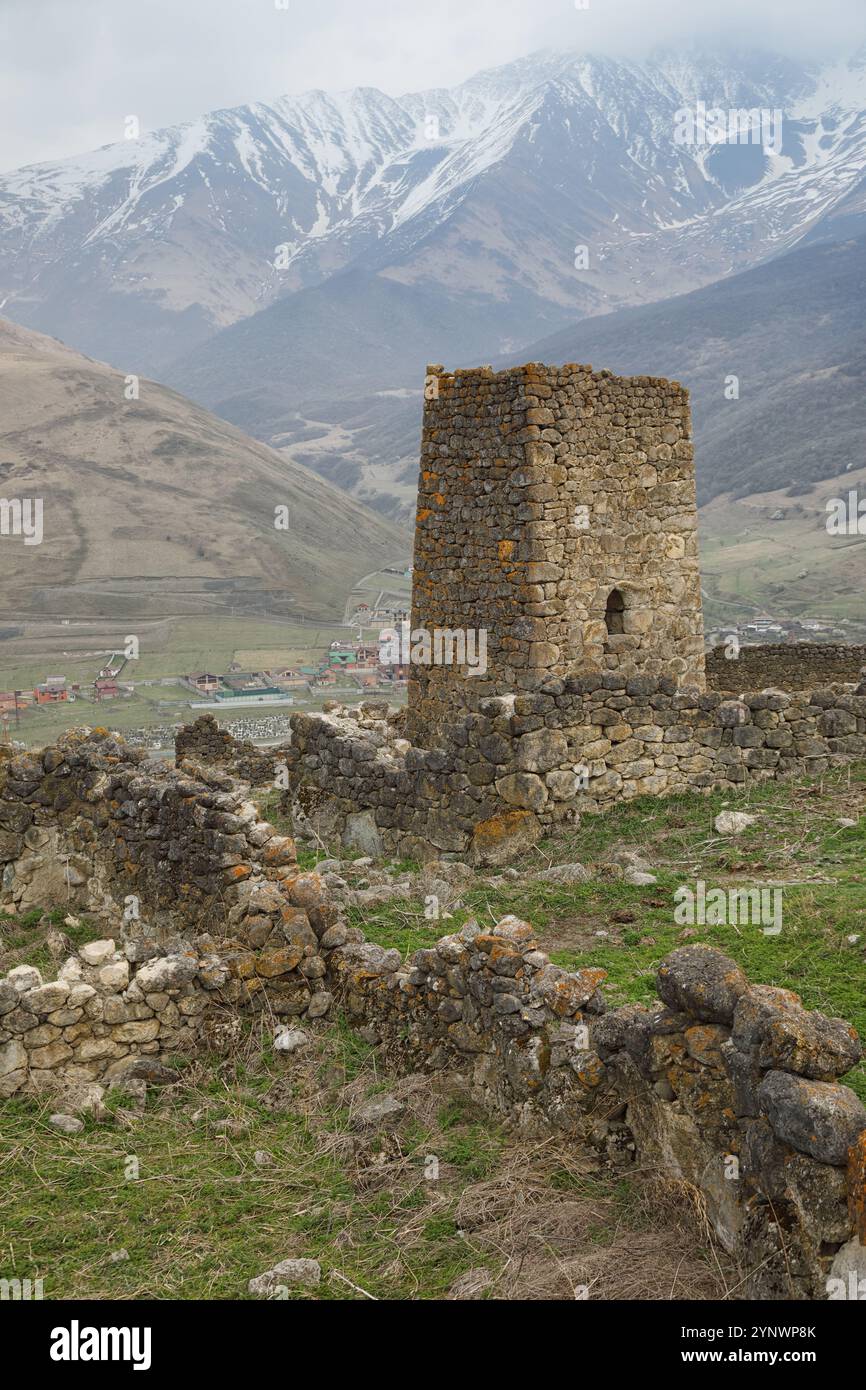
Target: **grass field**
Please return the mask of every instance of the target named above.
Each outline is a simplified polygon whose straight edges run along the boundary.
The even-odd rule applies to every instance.
[[[828,497],[846,497],[850,488],[866,493],[866,467],[818,484],[812,490],[790,498],[786,490],[755,494],[738,499],[723,495],[701,509],[699,516],[699,540],[705,626],[732,624],[764,611],[785,619],[822,618],[841,624],[849,642],[862,642],[866,637],[862,597],[866,583],[866,536],[830,536],[826,529]]]
[[[477,1297],[516,1299],[574,1298],[581,1285],[595,1298],[713,1298],[736,1286],[737,1278],[679,1192],[632,1170],[626,1178],[562,1140],[510,1138],[476,1109],[458,1080],[425,1076],[389,1081],[379,1074],[373,1051],[339,1021],[318,1029],[301,1060],[274,1056],[268,1032],[248,1034],[246,1056],[229,1062],[206,1057],[179,1068],[177,1085],[150,1092],[143,1110],[121,1093],[111,1093],[108,1116],[70,1137],[49,1126],[50,1103],[7,1101],[0,1112],[0,1278],[43,1278],[46,1299],[245,1299],[249,1280],[286,1258],[313,1258],[323,1267],[320,1287],[289,1292],[298,1299],[439,1299],[458,1295],[461,1279]],[[406,1106],[396,1125],[386,1128],[359,1124],[359,1107],[387,1090]]]
[[[583,1286],[600,1299],[735,1298],[742,1277],[716,1247],[688,1190],[647,1171],[614,1169],[567,1140],[509,1134],[477,1109],[458,1077],[383,1076],[375,1052],[339,1018],[310,1028],[310,1046],[289,1058],[273,1053],[270,1020],[249,1021],[241,1050],[232,1059],[175,1057],[177,1084],[149,1091],[144,1109],[132,1097],[110,1092],[107,1116],[87,1119],[82,1134],[63,1136],[50,1126],[51,1099],[9,1101],[0,1110],[0,1278],[44,1278],[46,1297],[244,1299],[249,1279],[287,1258],[316,1258],[323,1269],[319,1287],[289,1292],[290,1299],[427,1300],[470,1296],[511,1300],[573,1299]],[[517,878],[478,872],[449,919],[428,923],[421,894],[352,916],[371,939],[407,952],[459,927],[471,915],[485,925],[512,911],[534,923],[542,946],[563,966],[595,964],[609,972],[603,988],[608,1004],[654,1000],[653,976],[661,957],[685,940],[704,941],[731,953],[754,981],[792,987],[808,1005],[851,1020],[866,1036],[866,763],[811,782],[761,784],[741,793],[636,800],[538,845],[517,866]],[[683,928],[673,921],[673,891],[702,878],[710,885],[777,885],[783,893],[782,932],[774,938],[754,925]],[[25,960],[53,974],[45,938],[49,922],[32,917],[0,920],[0,970]],[[611,854],[620,848],[638,849],[659,876],[656,884],[635,888],[612,876]],[[577,861],[595,870],[590,881],[565,888],[540,882],[532,875],[554,864]],[[361,1106],[387,1092],[405,1107],[393,1125],[363,1124]],[[757,820],[736,840],[716,835],[712,822],[721,808],[749,810]],[[866,1067],[859,1065],[845,1080],[866,1099]],[[91,933],[85,920],[73,930],[78,945]],[[304,867],[320,857],[304,850]]]
[[[598,966],[608,971],[603,990],[609,1005],[656,999],[652,981],[661,958],[685,941],[706,942],[732,955],[755,983],[777,984],[797,991],[807,1006],[851,1021],[866,1039],[866,765],[859,764],[814,783],[763,783],[741,794],[688,795],[667,799],[643,798],[615,807],[603,816],[585,818],[578,829],[537,846],[518,865],[519,877],[491,883],[479,873],[446,923],[425,920],[423,896],[352,915],[370,939],[408,953],[475,917],[484,926],[511,912],[534,924],[542,948],[563,967]],[[759,923],[681,926],[674,919],[674,893],[681,884],[693,887],[699,879],[709,887],[778,887],[781,893],[782,931],[767,936]],[[656,884],[637,888],[607,875],[606,861],[613,850],[635,848],[648,860],[657,876]],[[598,870],[589,882],[557,887],[532,877],[551,865],[576,861]],[[737,839],[723,838],[713,831],[713,819],[722,808],[747,810],[758,819]],[[846,1081],[866,1100],[866,1061],[851,1073]],[[854,826],[842,827],[839,820],[855,820]]]

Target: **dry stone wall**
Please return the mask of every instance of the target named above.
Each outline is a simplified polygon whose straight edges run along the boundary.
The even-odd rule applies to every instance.
[[[866,695],[842,685],[809,691],[768,690],[728,699],[722,692],[682,689],[671,679],[610,673],[548,679],[536,692],[485,699],[476,711],[440,728],[428,746],[414,746],[404,736],[404,717],[376,704],[292,717],[293,741],[286,753],[290,784],[285,803],[294,810],[297,831],[330,843],[358,844],[367,852],[405,853],[424,859],[452,851],[486,863],[502,862],[554,826],[638,795],[742,785],[748,781],[795,775],[819,775],[831,766],[866,754]]]
[[[274,783],[274,753],[258,747],[249,740],[238,740],[221,727],[213,715],[205,714],[179,731],[175,740],[175,759],[177,767],[187,760],[219,766],[236,777],[257,787]]]
[[[331,1004],[320,940],[338,918],[319,877],[299,871],[293,842],[264,821],[248,797],[249,787],[218,770],[186,762],[177,770],[152,761],[104,732],[83,730],[66,735],[54,748],[0,762],[0,908],[13,915],[60,906],[93,920],[105,935],[69,957],[57,980],[47,984],[29,966],[11,972],[0,988],[0,1090],[7,1095],[61,1082],[101,1083],[126,1070],[130,1059],[216,1045],[237,1035],[239,1014],[263,1011],[278,1019],[324,1016]]]
[[[724,645],[716,646],[706,659],[707,684],[712,688],[730,692],[755,689],[759,686],[773,686],[786,690],[808,689],[825,686],[834,682],[856,682],[861,679],[866,668],[866,645],[798,643],[794,644],[770,644],[740,647],[737,658],[726,657]]]
[[[708,946],[682,947],[663,960],[657,976],[658,1005],[630,1005],[607,1014],[600,990],[604,970],[560,970],[540,951],[530,924],[511,917],[486,930],[472,922],[402,964],[398,953],[367,944],[347,944],[332,952],[329,969],[336,994],[350,1016],[380,1042],[389,1065],[400,1070],[457,1068],[470,1074],[478,1097],[492,1110],[524,1126],[555,1127],[604,1150],[616,1161],[682,1182],[703,1195],[714,1230],[745,1271],[744,1296],[764,1299],[828,1298],[828,1280],[866,1273],[866,1109],[853,1091],[838,1080],[860,1057],[860,1042],[850,1024],[805,1010],[796,993],[750,983],[734,961]]]
[[[682,947],[660,963],[657,1005],[606,1010],[601,969],[560,970],[539,950],[531,925],[511,917],[483,930],[474,922],[405,961],[345,923],[317,874],[299,872],[291,843],[258,817],[241,782],[187,762],[179,770],[146,763],[117,739],[84,730],[35,755],[0,764],[0,824],[4,829],[3,905],[17,914],[35,883],[57,901],[94,911],[106,934],[70,954],[52,981],[30,966],[17,966],[0,979],[0,1098],[61,1088],[65,1104],[97,1110],[111,1085],[130,1090],[175,1079],[174,1061],[200,1050],[231,1052],[249,1015],[261,1014],[275,1030],[323,1016],[336,1002],[399,1070],[456,1068],[469,1076],[479,1100],[514,1125],[555,1127],[648,1174],[684,1183],[702,1194],[718,1235],[744,1268],[743,1291],[757,1298],[825,1298],[829,1280],[866,1276],[866,1109],[841,1079],[860,1057],[860,1041],[847,1022],[807,1011],[790,990],[751,985],[733,961],[707,946]],[[80,865],[81,884],[45,875],[50,862]],[[140,910],[128,918],[129,888]]]
[[[60,886],[69,904],[99,911],[104,905],[122,905],[128,895],[138,896],[156,923],[186,921],[193,925],[226,915],[244,881],[257,876],[289,880],[297,873],[294,843],[262,822],[245,786],[217,768],[187,762],[174,770],[102,731],[74,731],[37,755],[19,755],[0,765],[0,863],[4,864],[1,899],[21,910],[42,904],[45,891]]]

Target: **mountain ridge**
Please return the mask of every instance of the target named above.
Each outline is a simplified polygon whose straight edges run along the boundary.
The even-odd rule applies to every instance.
[[[458,295],[477,283],[507,318],[512,285],[533,302],[535,319],[595,313],[697,287],[787,248],[847,203],[847,218],[866,217],[866,62],[861,54],[840,65],[805,64],[767,54],[675,56],[660,54],[642,64],[569,50],[543,50],[474,75],[456,87],[391,97],[369,86],[339,94],[314,92],[222,109],[71,160],[26,167],[0,177],[0,307],[8,315],[114,364],[154,374],[228,325],[352,265]],[[784,105],[791,131],[785,154],[762,161],[753,147],[683,148],[672,139],[675,109],[699,96],[741,107]],[[534,335],[523,331],[524,302],[510,313],[506,335],[514,342]],[[584,272],[574,266],[575,245],[590,241],[592,262]],[[503,336],[490,341],[490,352],[504,350]]]
[[[288,616],[342,617],[346,594],[360,575],[409,552],[406,535],[315,475],[255,441],[172,390],[144,379],[137,383],[138,399],[125,398],[136,387],[114,369],[85,357],[61,343],[0,319],[0,417],[5,422],[0,448],[0,491],[6,499],[40,501],[44,518],[41,542],[29,545],[14,530],[0,541],[0,590],[6,615],[62,612],[67,616],[159,616],[166,613],[272,612]],[[288,529],[276,529],[277,507],[287,508]]]

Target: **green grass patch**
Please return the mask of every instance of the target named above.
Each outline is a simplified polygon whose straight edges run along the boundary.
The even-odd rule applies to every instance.
[[[563,967],[596,966],[608,972],[604,990],[609,1005],[656,1000],[653,979],[663,956],[688,941],[703,942],[731,954],[754,982],[787,987],[800,994],[806,1006],[851,1021],[866,1040],[866,764],[860,762],[827,775],[819,782],[766,782],[739,792],[638,799],[616,806],[603,816],[585,816],[579,827],[543,841],[516,864],[520,875],[513,880],[485,870],[463,893],[449,920],[428,921],[421,897],[390,902],[375,910],[349,914],[370,939],[408,955],[455,931],[472,916],[485,928],[510,912],[533,923],[542,947]],[[677,889],[684,885],[695,891],[698,879],[709,889],[777,888],[781,894],[782,932],[768,936],[762,923],[743,920],[724,925],[685,925],[675,919]],[[610,853],[627,846],[643,855],[658,878],[656,884],[638,887],[606,874]],[[567,885],[548,884],[533,876],[550,865],[576,861],[594,869],[591,881]],[[740,837],[722,837],[713,830],[715,818],[722,809],[745,810],[757,819]],[[866,1100],[866,1063],[861,1064],[844,1079]]]

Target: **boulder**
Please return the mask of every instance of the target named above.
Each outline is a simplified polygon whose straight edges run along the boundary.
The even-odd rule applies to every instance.
[[[861,1048],[857,1031],[841,1018],[828,1018],[820,1012],[805,1010],[797,994],[774,986],[749,986],[739,999],[734,1013],[732,1041],[743,1052],[752,1053],[760,1068],[787,1071],[815,1080],[832,1080],[846,1073],[860,1060]]]
[[[849,1151],[866,1127],[866,1108],[853,1091],[842,1085],[810,1080],[779,1070],[772,1070],[766,1074],[758,1089],[757,1098],[762,1111],[766,1115],[775,1134],[792,1147],[822,1162],[840,1166],[846,1163]]]
[[[696,944],[679,948],[667,956],[660,964],[656,977],[657,990],[660,997],[671,1009],[684,1011],[705,1022],[731,1023],[737,1002],[749,985],[745,974],[732,958],[709,946]]]

